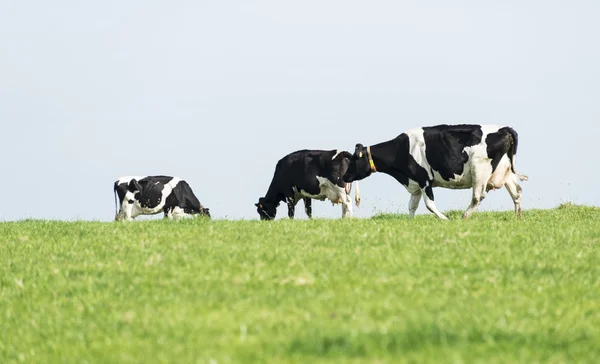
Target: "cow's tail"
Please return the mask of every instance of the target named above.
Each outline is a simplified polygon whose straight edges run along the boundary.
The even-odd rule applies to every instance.
[[[509,158],[511,162],[511,169],[513,173],[517,176],[519,180],[523,181],[527,181],[528,177],[524,175],[520,175],[516,170],[516,157],[518,146],[518,133],[513,129],[507,126],[506,131],[511,135],[512,139],[511,146],[507,153]]]
[[[115,182],[114,186],[114,190],[115,208],[115,219],[117,218],[118,210],[117,193],[117,189],[118,187],[117,182]]]

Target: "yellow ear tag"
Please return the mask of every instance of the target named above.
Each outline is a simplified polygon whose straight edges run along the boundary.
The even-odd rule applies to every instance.
[[[362,158],[362,154],[363,156],[362,152],[359,152],[359,158]]]

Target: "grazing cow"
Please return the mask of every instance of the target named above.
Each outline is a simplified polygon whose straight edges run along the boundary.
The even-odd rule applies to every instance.
[[[187,182],[177,177],[164,176],[130,177],[121,177],[114,183],[115,203],[115,209],[117,209],[117,195],[120,203],[120,209],[116,213],[115,220],[131,220],[140,215],[151,215],[163,212],[166,218],[177,219],[183,217],[197,214],[210,217],[209,209],[203,207],[194,194]]]
[[[342,217],[352,216],[352,203],[349,195],[352,187],[352,183],[345,183],[342,179],[352,155],[348,152],[335,150],[328,151],[316,150],[301,150],[290,154],[278,161],[272,181],[265,197],[261,197],[255,205],[262,221],[275,219],[277,207],[281,201],[286,201],[288,208],[288,215],[291,220],[294,216],[296,204],[300,199],[304,200],[306,214],[311,218],[312,214],[311,199],[322,200],[328,199],[334,204],[342,203]],[[360,195],[357,182],[355,194],[355,202],[358,207],[360,203]]]
[[[468,218],[485,197],[487,192],[505,186],[513,200],[517,217],[521,215],[521,188],[518,182],[529,179],[517,173],[515,167],[515,156],[517,152],[518,138],[517,132],[513,128],[488,125],[438,125],[438,126],[410,129],[394,139],[364,148],[363,144],[357,144],[346,173],[343,178],[346,182],[361,180],[376,172],[386,173],[404,185],[411,195],[409,202],[409,215],[413,218],[422,196],[428,209],[440,219],[448,219],[435,207],[432,187],[441,187],[453,189],[464,189],[473,188],[472,201],[462,217]]]

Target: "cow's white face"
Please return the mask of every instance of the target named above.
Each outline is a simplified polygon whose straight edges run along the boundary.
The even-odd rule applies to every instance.
[[[135,192],[128,191],[125,195],[122,202],[121,208],[118,215],[117,214],[116,220],[130,220],[140,214],[140,208],[135,198]]]

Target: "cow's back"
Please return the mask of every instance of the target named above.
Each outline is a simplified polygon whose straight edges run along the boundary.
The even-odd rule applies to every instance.
[[[292,187],[307,190],[317,191],[319,184],[317,176],[329,179],[331,178],[332,168],[333,163],[332,158],[336,155],[337,151],[311,150],[302,150],[290,154],[285,157],[278,163],[279,177]]]

